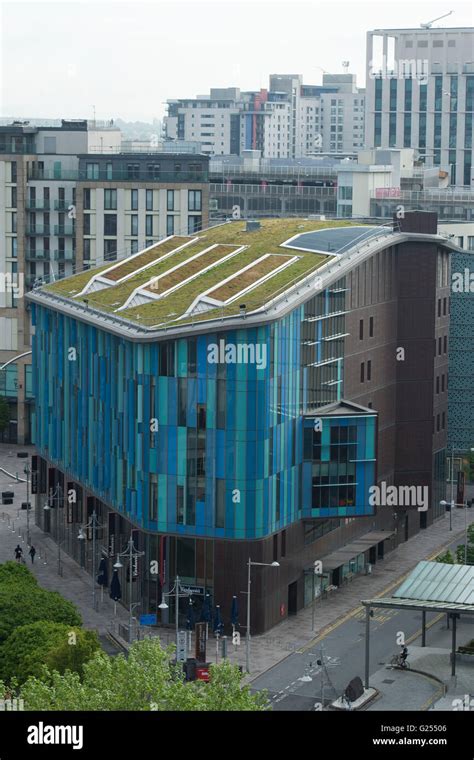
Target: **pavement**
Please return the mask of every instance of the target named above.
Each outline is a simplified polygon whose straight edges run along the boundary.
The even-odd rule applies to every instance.
[[[363,642],[362,607],[359,600],[389,594],[417,564],[420,560],[434,558],[450,544],[462,543],[464,539],[465,519],[464,509],[456,509],[452,516],[452,532],[447,516],[398,547],[375,565],[371,576],[359,575],[325,599],[316,601],[314,630],[312,630],[312,611],[310,606],[282,622],[267,633],[251,638],[251,675],[244,680],[256,689],[269,688],[263,683],[273,674],[278,674],[279,688],[272,687],[274,708],[283,703],[283,698],[278,700],[278,692],[286,692],[284,709],[313,709],[317,697],[316,678],[310,682],[302,682],[298,679],[307,672],[318,676],[315,654],[333,638],[338,641],[334,653],[327,651],[328,674],[323,701],[341,694],[336,692],[347,684],[345,669],[339,666],[348,652],[353,659],[355,671],[360,671],[363,666],[359,649]],[[92,578],[63,552],[63,575],[57,575],[57,545],[34,524],[34,508],[30,513],[30,537],[38,552],[34,565],[29,564],[42,586],[57,591],[75,603],[82,615],[85,627],[94,629],[102,636],[121,622],[128,623],[128,610],[119,605],[114,619],[114,606],[106,592],[102,600],[99,593],[98,611],[92,608]],[[377,650],[377,620],[371,625],[374,634],[371,642],[376,668],[371,675],[371,685],[381,685],[381,696],[370,709],[410,709],[412,694],[417,693],[417,709],[427,709],[441,698],[439,686],[420,676],[386,669],[386,654]],[[25,460],[16,457],[18,451],[34,452],[34,448],[0,444],[0,490],[13,490],[15,495],[13,505],[0,505],[0,563],[13,558],[13,550],[18,541],[26,547],[26,510],[20,510],[21,501],[26,501],[26,484],[16,482],[13,476],[18,472],[21,478]],[[447,666],[439,652],[431,653],[426,647],[422,656],[433,658],[425,664],[443,675],[449,666],[449,654]],[[229,659],[245,667],[245,643],[243,635],[240,646],[229,645]],[[160,628],[153,631],[165,644],[173,640],[175,632]],[[400,629],[400,619],[396,617],[391,623],[386,611],[380,610],[383,624]],[[460,678],[460,692],[473,693],[472,679],[468,672],[466,686]],[[419,622],[413,617],[404,623],[412,636],[419,628]],[[213,640],[208,642],[208,658],[213,661],[218,658]],[[474,523],[474,509],[466,512],[468,524]],[[457,690],[448,696],[449,703],[458,694]],[[398,648],[390,642],[390,652],[394,653]],[[417,686],[406,687],[415,677]],[[458,641],[463,644],[463,634],[460,630]],[[334,681],[332,697],[329,680]]]

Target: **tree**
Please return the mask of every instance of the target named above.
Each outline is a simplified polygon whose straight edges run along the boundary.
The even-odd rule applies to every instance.
[[[96,633],[92,631],[87,631],[60,623],[41,621],[17,627],[0,647],[0,679],[9,683],[15,678],[18,683],[23,683],[31,675],[42,676],[45,663],[51,668],[63,674],[67,668],[82,675],[82,666],[100,646]]]
[[[9,406],[4,396],[0,396],[0,432],[2,432],[8,427],[10,420],[10,413]]]
[[[247,687],[241,688],[240,682],[242,677],[237,667],[227,662],[211,667],[211,681],[207,684],[200,682],[186,682],[181,667],[170,662],[174,647],[163,648],[158,639],[149,639],[132,645],[127,658],[121,654],[112,658],[100,650],[83,667],[83,679],[77,674],[67,670],[64,674],[49,670],[45,665],[43,677],[30,677],[21,689],[20,694],[27,710],[142,711],[199,711],[222,710],[256,711],[268,709],[268,702],[264,694],[253,695]]]
[[[447,550],[444,554],[440,555],[436,558],[436,562],[451,564],[454,564],[454,558],[450,550]]]
[[[65,599],[57,592],[45,590],[26,579],[20,582],[0,584],[0,645],[8,638],[15,628],[41,620],[62,623],[71,626],[80,626],[82,622],[81,617],[73,603]]]
[[[29,569],[25,565],[21,565],[12,560],[0,565],[0,587],[4,587],[7,584],[15,584],[18,589],[18,584],[26,584],[33,587],[38,587],[38,583],[35,577]]]

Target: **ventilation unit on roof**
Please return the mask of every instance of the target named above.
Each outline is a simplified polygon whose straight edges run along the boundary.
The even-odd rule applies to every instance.
[[[246,224],[246,231],[249,232],[256,231],[260,229],[261,225],[259,221],[253,221],[249,220]]]

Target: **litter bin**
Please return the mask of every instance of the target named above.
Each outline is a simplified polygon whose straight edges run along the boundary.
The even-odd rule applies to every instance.
[[[196,665],[196,680],[201,680],[209,683],[210,677],[209,664],[204,664],[202,665]]]

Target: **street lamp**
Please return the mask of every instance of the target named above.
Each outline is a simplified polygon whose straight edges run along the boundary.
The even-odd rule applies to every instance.
[[[43,508],[45,512],[50,512],[54,507],[54,501],[57,500],[58,504],[56,508],[56,539],[58,551],[57,568],[58,575],[62,576],[63,571],[62,568],[61,555],[62,531],[60,530],[59,511],[59,501],[63,498],[62,491],[60,484],[58,483],[55,489],[50,494],[46,503]],[[27,516],[29,510],[27,508]]]
[[[30,483],[30,479],[31,469],[28,461],[24,465],[23,471],[26,476],[26,494],[27,514],[26,518],[27,526],[27,546],[30,546],[30,537],[29,514],[30,508],[29,497],[30,489],[29,487]],[[18,458],[28,458],[28,452],[18,452],[17,455]]]
[[[139,602],[133,604],[133,560],[141,556],[145,555],[145,551],[140,551],[135,548],[134,542],[131,535],[127,545],[127,549],[123,552],[117,554],[117,559],[113,567],[118,570],[123,567],[122,563],[120,561],[120,557],[126,557],[129,561],[129,583],[130,587],[129,592],[129,643],[132,643],[132,632],[133,610],[134,606],[139,606]]]
[[[81,542],[86,540],[87,537],[84,528],[92,528],[92,538],[93,546],[92,550],[93,558],[92,556],[93,564],[92,572],[93,580],[93,607],[96,611],[96,534],[98,529],[105,526],[99,523],[95,508],[90,519],[86,524],[80,526],[78,535],[77,537]]]
[[[446,509],[449,505],[449,513],[450,519],[449,526],[449,530],[452,531],[452,513],[454,506],[454,500],[451,500],[451,502],[447,502],[446,500],[441,500],[440,502],[440,506]]]
[[[250,614],[251,608],[250,604],[251,594],[251,570],[252,566],[269,567],[280,567],[279,563],[275,561],[271,563],[253,562],[249,556],[247,565],[248,565],[247,597],[247,616],[246,639],[246,667],[247,673],[250,673]]]
[[[190,593],[186,592],[180,583],[180,577],[176,576],[174,585],[169,592],[162,592],[162,600],[158,607],[159,609],[164,610],[169,608],[168,604],[164,600],[164,596],[170,597],[174,595],[175,599],[175,624],[176,636],[178,635],[179,623],[179,597],[190,597]]]

